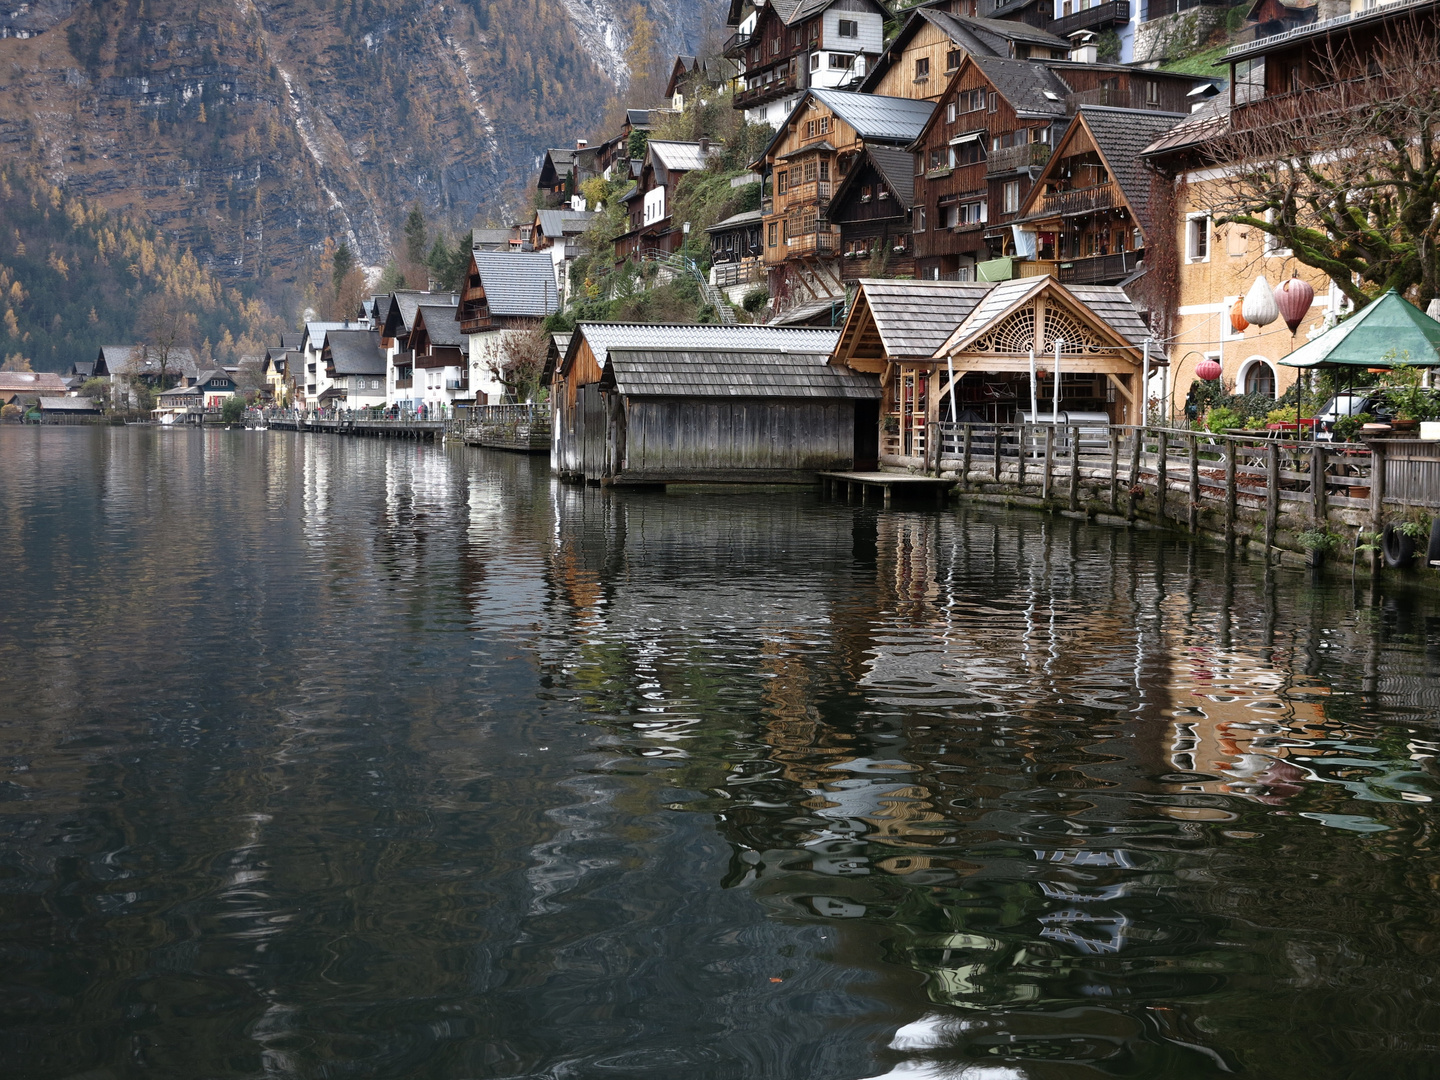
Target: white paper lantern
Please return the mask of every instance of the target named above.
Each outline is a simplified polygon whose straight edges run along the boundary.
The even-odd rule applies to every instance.
[[[1252,326],[1263,327],[1279,319],[1279,310],[1274,298],[1273,291],[1265,277],[1261,275],[1255,281],[1245,298],[1242,309],[1243,316]]]

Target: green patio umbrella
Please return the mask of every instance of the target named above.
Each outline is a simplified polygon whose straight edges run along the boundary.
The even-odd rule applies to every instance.
[[[1390,367],[1401,364],[1440,368],[1440,323],[1404,299],[1392,288],[1348,320],[1340,323],[1279,361],[1286,366],[1309,369],[1332,367]]]

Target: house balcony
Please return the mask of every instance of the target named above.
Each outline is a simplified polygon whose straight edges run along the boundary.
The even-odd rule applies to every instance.
[[[1141,250],[1063,261],[1059,262],[1057,276],[1059,281],[1066,284],[1115,284],[1133,273],[1145,251]]]
[[[444,384],[445,390],[449,392],[468,391],[469,387],[468,377],[467,379],[447,379]]]
[[[413,377],[411,378],[397,378],[394,383],[395,390],[408,389],[413,388]]]
[[[796,76],[788,74],[767,83],[763,83],[755,88],[742,90],[734,94],[733,107],[739,109],[757,107],[779,99],[802,88],[799,80]]]
[[[1050,33],[1063,38],[1081,31],[1101,32],[1129,22],[1131,17],[1131,4],[1125,0],[1112,0],[1093,7],[1050,21],[1047,28]]]
[[[467,312],[466,317],[460,321],[460,329],[462,333],[467,334],[479,333],[491,328],[493,322],[487,307],[481,311]]]
[[[986,163],[986,178],[1020,171],[1034,167],[1042,167],[1048,162],[1053,148],[1047,143],[1034,142],[1023,145],[1003,148],[991,152]]]
[[[1113,182],[1083,188],[1054,191],[1043,193],[1038,209],[1039,214],[1065,216],[1070,216],[1112,208],[1120,203]]]
[[[791,212],[799,207],[818,207],[823,212],[830,204],[833,186],[831,181],[814,181],[790,187],[785,194],[786,211]]]
[[[749,48],[754,39],[754,33],[738,32],[733,34],[726,40],[722,49],[722,55],[734,59],[740,58],[744,51]]]
[[[831,257],[835,254],[839,241],[838,235],[828,230],[789,236],[785,242],[785,258]]]

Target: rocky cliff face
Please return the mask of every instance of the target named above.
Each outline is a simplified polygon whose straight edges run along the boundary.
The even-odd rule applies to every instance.
[[[544,149],[594,129],[610,96],[628,81],[624,58],[633,19],[631,7],[603,0],[32,0],[0,15],[0,156],[37,163],[50,181],[109,207],[141,212],[225,278],[294,281],[316,263],[326,241],[347,240],[366,264],[382,265],[395,247],[404,213],[417,199],[433,221],[461,225],[475,215],[519,201]],[[650,0],[649,16],[670,51],[690,47],[717,16],[713,0]]]

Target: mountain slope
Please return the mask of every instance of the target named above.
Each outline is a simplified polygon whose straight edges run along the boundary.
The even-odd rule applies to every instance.
[[[408,205],[418,201],[432,221],[458,227],[474,214],[517,204],[544,148],[593,129],[610,97],[629,75],[623,61],[633,14],[598,0],[35,0],[24,15],[28,37],[0,38],[0,157],[38,165],[48,181],[113,209],[143,213],[177,244],[226,279],[300,284],[314,279],[325,240],[347,241],[365,264],[386,262]],[[668,48],[698,38],[712,18],[713,0],[683,0],[663,8],[653,0],[649,14]]]

